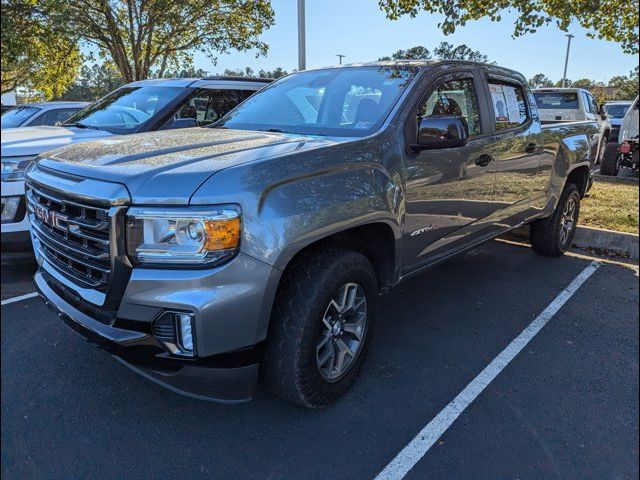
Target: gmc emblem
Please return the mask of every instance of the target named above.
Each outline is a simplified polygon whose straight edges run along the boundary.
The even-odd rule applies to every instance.
[[[35,216],[45,224],[51,227],[62,230],[67,230],[67,217],[57,212],[49,210],[48,208],[42,205],[36,204],[35,207]]]

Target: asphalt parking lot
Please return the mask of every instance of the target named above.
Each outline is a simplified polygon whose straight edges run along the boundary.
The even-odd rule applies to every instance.
[[[374,479],[387,464],[592,262],[579,254],[553,259],[537,256],[529,249],[498,240],[434,268],[402,285],[382,300],[381,317],[368,360],[355,387],[341,401],[322,411],[297,409],[260,388],[252,403],[224,406],[180,397],[139,377],[65,328],[37,297],[2,306],[2,475],[6,478],[77,478]],[[478,396],[407,475],[407,479],[634,479],[638,477],[638,266],[605,261],[531,341]],[[3,298],[30,292],[29,267],[2,269]]]

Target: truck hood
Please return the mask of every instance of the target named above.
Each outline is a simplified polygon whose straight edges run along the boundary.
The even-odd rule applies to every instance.
[[[1,154],[3,157],[8,156],[18,156],[35,155],[64,146],[111,136],[114,134],[101,130],[87,129],[72,127],[40,126],[42,127],[28,127],[3,130],[1,142]]]
[[[128,189],[133,204],[164,204],[181,205],[188,204],[190,198],[201,184],[220,170],[242,164],[331,144],[346,139],[330,139],[289,134],[206,128],[191,128],[153,132],[126,136],[116,136],[106,139],[73,145],[51,152],[39,160],[39,165],[68,174],[122,184]]]

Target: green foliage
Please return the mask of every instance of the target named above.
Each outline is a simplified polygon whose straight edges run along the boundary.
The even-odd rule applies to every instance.
[[[213,58],[219,53],[225,53],[231,50],[257,50],[258,54],[265,54],[268,46],[258,37],[274,23],[274,13],[268,0],[85,0],[61,1],[55,13],[56,18],[65,22],[81,41],[96,46],[100,57],[110,60],[126,82],[157,76],[164,77],[168,71],[177,71],[190,68],[194,51],[199,51]]]
[[[46,100],[58,96],[63,93],[76,77],[82,61],[76,38],[64,29],[64,25],[54,20],[50,15],[50,11],[57,5],[55,1],[37,0],[2,0],[1,31],[1,71],[2,75],[1,88],[3,94],[19,86],[39,91]]]
[[[636,65],[635,69],[630,72],[628,76],[614,76],[609,82],[609,86],[616,87],[617,91],[614,99],[627,100],[631,100],[639,95],[640,76],[639,72],[640,68]]]
[[[434,58],[444,59],[473,61],[485,63],[489,63],[488,57],[480,52],[472,49],[464,44],[455,46],[447,42],[441,42],[433,51]],[[398,50],[392,55],[379,58],[380,61],[403,60],[429,60],[433,58],[431,51],[423,46],[417,46],[404,50]]]
[[[221,74],[227,76],[250,77],[256,77],[277,79],[283,76],[288,75],[288,72],[281,67],[278,67],[271,71],[268,71],[263,69],[259,70],[256,74],[252,68],[247,67],[243,70],[235,70],[227,69]]]
[[[529,86],[532,88],[546,88],[554,86],[554,82],[547,77],[543,73],[538,73],[528,80]]]
[[[389,19],[397,19],[405,14],[414,17],[422,11],[445,16],[439,26],[445,34],[453,34],[459,26],[464,26],[468,21],[488,18],[493,21],[500,21],[502,11],[507,10],[514,11],[518,14],[512,34],[516,37],[535,32],[544,25],[553,24],[565,32],[574,20],[589,31],[589,36],[620,43],[625,53],[637,54],[639,37],[638,18],[638,0],[606,0],[600,1],[568,0],[562,1],[550,0],[379,0],[379,5]]]
[[[66,92],[60,98],[61,100],[78,101],[94,101],[102,97],[121,86],[125,83],[118,71],[112,63],[105,62],[101,64],[85,65],[81,68],[80,75]]]

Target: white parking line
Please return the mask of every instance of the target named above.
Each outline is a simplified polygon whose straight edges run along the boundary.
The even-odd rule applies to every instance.
[[[2,306],[13,303],[32,298],[38,296],[37,292],[33,292],[19,296],[6,299],[1,301],[1,306]]]
[[[600,264],[593,261],[589,266],[582,271],[549,305],[532,323],[528,326],[476,377],[441,411],[420,431],[376,477],[375,480],[399,480],[404,478],[407,474],[463,412],[497,376],[522,350],[541,330],[588,278],[599,268]]]

